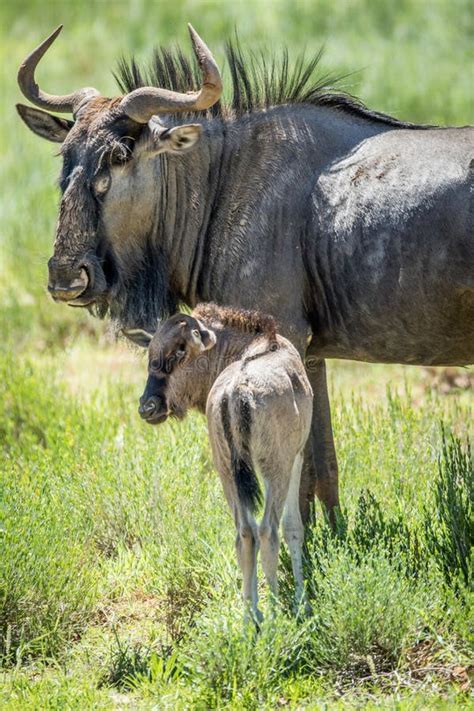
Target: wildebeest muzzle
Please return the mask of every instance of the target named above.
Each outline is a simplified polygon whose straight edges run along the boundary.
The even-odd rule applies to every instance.
[[[89,256],[74,262],[60,260],[53,256],[48,263],[49,275],[48,290],[54,300],[67,303],[72,306],[86,306],[96,301],[99,297],[103,297],[107,289],[107,284],[103,269],[97,257]]]

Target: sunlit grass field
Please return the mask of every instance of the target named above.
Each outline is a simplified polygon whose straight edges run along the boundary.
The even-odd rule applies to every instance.
[[[474,656],[472,588],[473,470],[467,444],[472,435],[472,393],[459,387],[439,388],[423,369],[331,362],[329,368],[334,428],[340,466],[344,519],[332,535],[320,515],[306,542],[306,580],[314,614],[302,621],[291,615],[291,583],[285,551],[281,561],[281,609],[266,618],[259,635],[243,629],[232,523],[211,461],[204,420],[199,415],[155,429],[143,424],[135,413],[147,372],[143,356],[111,338],[106,325],[83,312],[54,305],[46,293],[46,262],[51,253],[58,198],[55,182],[60,168],[55,147],[30,134],[16,116],[16,69],[23,56],[61,21],[66,27],[37,74],[46,90],[65,93],[81,85],[94,85],[108,95],[116,92],[111,72],[120,56],[134,53],[146,60],[155,44],[178,41],[187,46],[186,22],[191,21],[221,59],[225,37],[237,30],[243,46],[277,52],[286,44],[293,55],[305,47],[308,55],[326,44],[322,72],[349,74],[342,86],[373,107],[412,121],[460,125],[474,122],[472,90],[473,22],[471,3],[463,0],[337,1],[265,2],[51,2],[6,0],[0,7],[2,144],[0,226],[0,709],[341,709],[350,708],[445,709],[470,707],[469,676]]]

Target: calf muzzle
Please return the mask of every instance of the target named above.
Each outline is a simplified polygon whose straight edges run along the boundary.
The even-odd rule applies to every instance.
[[[168,414],[165,402],[160,398],[153,396],[148,398],[142,397],[140,400],[138,411],[141,417],[150,424],[158,424],[165,421],[167,418]]]

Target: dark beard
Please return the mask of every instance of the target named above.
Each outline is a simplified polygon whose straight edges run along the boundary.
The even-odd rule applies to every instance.
[[[97,301],[93,308],[94,314],[102,318],[109,314],[117,330],[125,328],[140,328],[154,332],[159,321],[168,317],[177,311],[178,301],[169,288],[167,264],[162,251],[147,240],[146,244],[134,262],[120,269],[117,282],[107,300]]]

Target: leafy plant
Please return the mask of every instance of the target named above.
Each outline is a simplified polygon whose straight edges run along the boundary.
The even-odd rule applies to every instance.
[[[109,667],[101,679],[100,686],[111,686],[121,689],[132,689],[141,683],[148,682],[155,683],[159,682],[166,683],[177,680],[181,673],[176,654],[170,645],[156,644],[152,647],[138,642],[132,642],[120,639],[116,630],[114,630],[114,645],[111,651]]]

